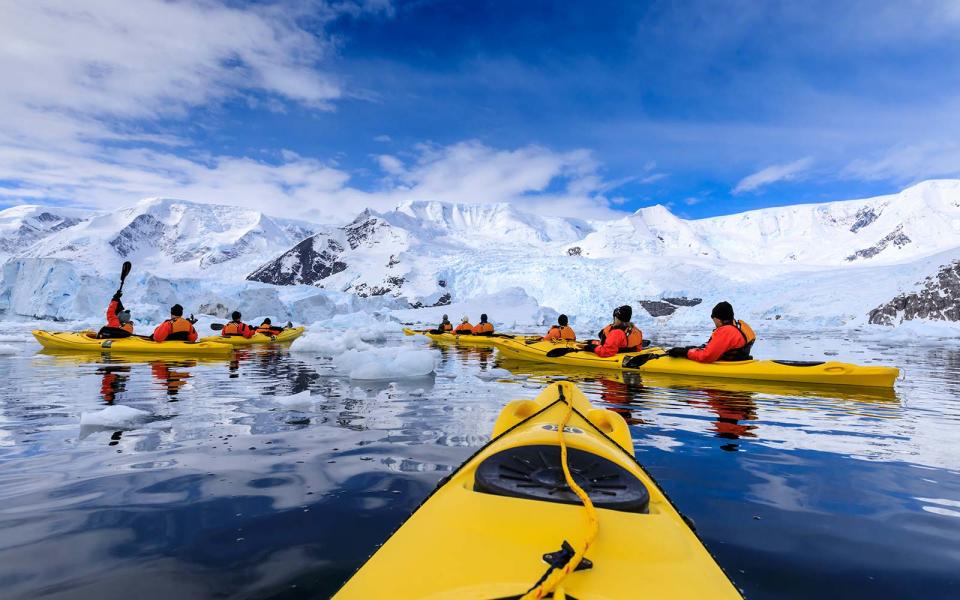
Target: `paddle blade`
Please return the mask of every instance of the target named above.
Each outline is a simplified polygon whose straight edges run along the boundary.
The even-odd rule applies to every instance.
[[[214,331],[221,331],[224,327],[224,325],[219,323],[211,323],[210,325],[210,329]]]
[[[547,352],[546,357],[549,358],[555,358],[564,356],[569,353],[574,352],[580,351],[580,348],[556,348]]]
[[[122,284],[132,269],[132,263],[129,261],[125,261],[122,266],[120,279]]]
[[[633,356],[624,360],[622,364],[623,368],[638,368],[652,360],[666,356],[666,354],[644,354],[642,355]]]

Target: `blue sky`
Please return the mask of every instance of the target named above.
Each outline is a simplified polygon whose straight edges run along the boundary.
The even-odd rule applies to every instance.
[[[602,217],[662,202],[682,216],[703,217],[774,205],[853,198],[893,192],[922,179],[959,175],[960,6],[953,2],[735,2],[389,2],[385,0],[322,2],[182,2],[99,0],[75,4],[40,0],[0,6],[0,72],[7,74],[0,95],[0,205],[43,202],[104,208],[157,195],[259,208],[277,214],[330,221],[347,219],[367,205],[382,210],[407,200],[506,201],[537,212]]]

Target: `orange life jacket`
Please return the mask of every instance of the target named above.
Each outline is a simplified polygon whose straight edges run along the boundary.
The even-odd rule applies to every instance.
[[[223,326],[222,332],[222,336],[243,336],[251,327],[243,323],[239,323],[232,321]]]
[[[438,329],[443,332],[448,332],[453,330],[453,325],[449,322],[443,322],[445,323],[441,323]]]
[[[134,329],[134,327],[133,323],[128,321],[129,322],[124,323],[120,328],[130,333],[133,333]]]
[[[453,331],[460,333],[472,333],[473,326],[469,323],[462,323],[457,326]]]
[[[545,340],[552,340],[556,339],[565,340],[575,340],[576,336],[574,330],[568,326],[553,325],[544,337]]]
[[[480,335],[494,332],[494,328],[492,324],[488,322],[480,323],[471,329],[474,335]]]
[[[725,326],[732,326],[736,328],[744,339],[744,345],[739,348],[730,350],[724,353],[718,360],[725,361],[736,361],[749,360],[752,358],[750,354],[754,343],[757,337],[753,329],[745,322],[741,320],[737,320],[733,324]]]
[[[627,339],[627,345],[624,350],[640,349],[642,346],[643,339],[641,330],[631,324],[622,324],[616,327],[624,331]],[[603,328],[599,335],[601,342],[601,344],[614,326],[615,325],[611,324]]]

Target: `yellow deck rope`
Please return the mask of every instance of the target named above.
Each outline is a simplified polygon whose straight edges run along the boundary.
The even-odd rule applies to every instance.
[[[567,484],[579,498],[583,504],[587,516],[588,532],[584,544],[567,563],[563,569],[554,569],[547,578],[537,586],[526,593],[521,600],[539,600],[556,589],[560,584],[581,561],[596,537],[599,527],[598,515],[592,501],[583,489],[575,482],[569,469],[567,457],[567,448],[564,435],[566,426],[573,413],[573,406],[572,399],[565,396],[563,398],[567,405],[567,410],[558,431],[561,453],[561,464]],[[562,598],[564,593],[560,591]]]

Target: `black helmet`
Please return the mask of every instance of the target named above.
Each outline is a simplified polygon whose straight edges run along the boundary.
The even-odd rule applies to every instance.
[[[734,317],[734,310],[732,306],[729,302],[723,301],[715,305],[711,313],[711,318],[715,318],[723,322],[733,321]]]
[[[558,318],[558,324],[561,326],[567,326],[568,324],[568,319],[567,315],[563,314],[560,314]]]
[[[238,321],[240,320],[242,315],[239,311],[234,311],[231,316],[232,320],[234,321]]]
[[[171,307],[170,312],[171,316],[183,317],[183,308],[180,304],[176,304]]]

